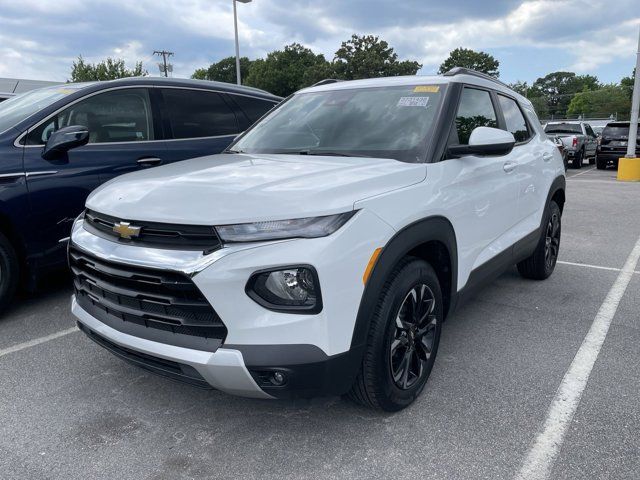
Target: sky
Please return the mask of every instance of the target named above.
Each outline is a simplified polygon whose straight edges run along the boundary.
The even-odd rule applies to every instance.
[[[635,61],[640,25],[640,0],[266,0],[238,4],[240,55],[254,59],[296,41],[331,59],[341,43],[354,33],[378,35],[392,46],[402,59],[417,60],[424,65],[419,74],[433,74],[453,48],[462,47],[488,52],[500,61],[500,78],[505,82],[532,81],[553,71],[565,70],[596,75],[603,83],[615,82],[631,74]],[[110,56],[125,59],[129,68],[140,59],[151,75],[160,75],[153,50],[173,50],[174,77],[189,77],[195,69],[234,54],[234,39],[232,0],[0,0],[0,77],[64,81],[69,79],[72,62],[81,54],[87,61],[95,62]]]

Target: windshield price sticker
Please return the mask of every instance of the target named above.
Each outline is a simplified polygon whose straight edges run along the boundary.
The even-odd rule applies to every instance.
[[[426,107],[429,101],[429,97],[422,96],[418,97],[401,97],[398,102],[397,107]]]
[[[413,91],[413,93],[438,93],[439,91],[439,86],[435,85],[423,85],[419,86],[416,86]]]

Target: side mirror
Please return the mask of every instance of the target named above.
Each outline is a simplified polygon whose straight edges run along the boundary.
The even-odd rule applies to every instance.
[[[449,156],[458,157],[469,155],[486,156],[496,156],[505,155],[511,152],[515,143],[515,139],[512,133],[497,128],[487,127],[477,127],[472,132],[470,136],[468,145],[453,145],[448,148]]]
[[[46,143],[42,153],[42,157],[47,160],[55,159],[57,156],[74,148],[87,144],[89,140],[89,132],[86,126],[79,126],[75,125],[62,128],[52,133]]]

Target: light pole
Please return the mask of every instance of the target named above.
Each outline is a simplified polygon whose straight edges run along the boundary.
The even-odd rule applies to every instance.
[[[236,3],[238,2],[245,3],[249,3],[253,0],[232,0],[233,2],[234,21],[235,37],[235,44],[236,64],[237,84],[241,86],[240,58],[239,53],[238,31],[237,16],[237,12]]]
[[[636,157],[635,153],[637,146],[638,118],[640,110],[640,32],[639,35],[634,84],[632,98],[632,103],[629,134],[627,148],[627,155],[623,158],[619,159],[617,179],[627,181],[640,181],[640,158]]]

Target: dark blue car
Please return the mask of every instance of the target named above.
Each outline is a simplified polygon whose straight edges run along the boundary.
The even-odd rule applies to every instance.
[[[282,99],[257,89],[216,82],[155,78],[131,78],[97,83],[69,84],[32,91],[0,103],[0,310],[11,300],[20,279],[33,287],[40,273],[64,265],[67,240],[73,220],[82,211],[86,197],[96,187],[115,176],[153,166],[220,152],[239,134]]]

